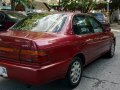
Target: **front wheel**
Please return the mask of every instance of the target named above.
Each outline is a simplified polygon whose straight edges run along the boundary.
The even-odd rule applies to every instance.
[[[71,63],[68,70],[65,80],[67,84],[68,85],[72,88],[73,88],[77,87],[81,79],[82,72],[83,68],[81,59],[79,57],[75,57]]]
[[[111,58],[114,56],[115,50],[115,42],[112,42],[111,47],[107,54],[108,57]]]

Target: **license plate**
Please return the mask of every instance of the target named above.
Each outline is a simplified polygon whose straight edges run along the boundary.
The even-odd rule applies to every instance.
[[[8,77],[6,68],[1,66],[0,67],[0,76],[4,77]]]

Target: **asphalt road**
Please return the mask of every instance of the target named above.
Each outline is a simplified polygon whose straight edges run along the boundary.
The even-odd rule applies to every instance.
[[[77,88],[73,89],[74,90],[120,90],[120,28],[119,30],[120,26],[116,25],[112,25],[112,30],[115,34],[117,38],[117,42],[115,56],[113,58],[109,59],[101,57],[101,58],[95,61],[84,68],[84,70],[81,82]],[[30,88],[28,88],[26,84],[25,86],[24,84],[17,81],[12,80],[8,79],[7,79],[0,77],[0,90],[72,90],[70,89],[69,89],[65,86],[64,85],[61,81],[57,81],[50,83],[46,85],[40,86],[33,86]]]

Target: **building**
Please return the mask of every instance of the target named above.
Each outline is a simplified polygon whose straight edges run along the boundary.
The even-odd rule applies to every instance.
[[[112,2],[112,15],[113,21],[120,21],[120,0],[111,0]]]

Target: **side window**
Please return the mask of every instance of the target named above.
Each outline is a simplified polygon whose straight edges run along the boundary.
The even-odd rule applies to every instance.
[[[86,34],[91,33],[91,32],[89,28],[90,23],[89,25],[87,21],[86,22],[86,17],[84,16],[75,16],[73,19],[73,32],[78,35],[82,34]]]
[[[99,23],[96,21],[98,20],[96,20],[92,17],[90,17],[88,18],[92,26],[95,33],[103,32],[103,30]]]

